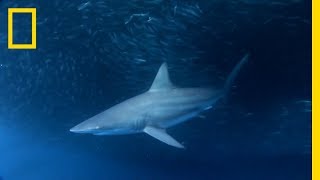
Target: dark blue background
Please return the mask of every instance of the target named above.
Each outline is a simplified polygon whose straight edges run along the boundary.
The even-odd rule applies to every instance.
[[[0,175],[5,179],[185,179],[311,179],[311,116],[310,112],[311,86],[311,2],[307,0],[293,0],[265,1],[261,0],[225,1],[158,0],[102,1],[68,1],[64,0],[46,1],[29,0],[23,1],[0,1],[0,107]],[[113,137],[72,134],[68,130],[78,123],[117,103],[147,90],[152,82],[158,68],[163,61],[168,62],[170,74],[173,82],[178,86],[185,87],[214,86],[221,87],[228,74],[234,66],[246,53],[250,53],[250,61],[240,74],[228,101],[222,101],[212,110],[204,113],[204,118],[197,118],[168,130],[174,137],[185,144],[186,150],[174,149],[143,134]],[[37,50],[7,50],[7,11],[7,7],[37,7]],[[24,17],[18,17],[14,36],[20,41],[28,40],[23,34],[31,33],[27,28],[17,28],[29,26],[31,22]],[[148,15],[135,18],[126,24],[132,14],[148,12]],[[156,18],[149,21],[148,17]]]

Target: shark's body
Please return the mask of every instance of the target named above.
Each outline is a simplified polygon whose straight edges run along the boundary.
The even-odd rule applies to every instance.
[[[246,62],[248,57],[246,55],[235,68],[229,76],[225,85],[224,88],[218,90],[206,88],[177,88],[171,83],[168,72],[166,63],[163,63],[159,70],[157,75],[149,91],[134,97],[114,106],[107,110],[89,119],[70,129],[71,132],[80,133],[88,133],[96,135],[113,135],[139,133],[144,132],[161,141],[169,145],[183,149],[183,145],[178,142],[165,132],[166,129],[190,119],[196,116],[203,111],[209,109],[220,99],[227,94],[232,84],[242,65]]]

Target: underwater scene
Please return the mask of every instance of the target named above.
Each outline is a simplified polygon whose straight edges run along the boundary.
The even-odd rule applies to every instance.
[[[244,180],[311,180],[311,30],[312,25],[311,10],[311,0],[49,0],[0,0],[0,180],[169,180],[173,179]],[[17,8],[32,8],[32,12],[17,12]],[[23,44],[35,45],[23,49]]]

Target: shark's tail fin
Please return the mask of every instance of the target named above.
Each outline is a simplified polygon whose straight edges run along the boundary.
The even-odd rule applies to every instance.
[[[249,58],[249,54],[246,54],[241,60],[234,68],[228,77],[224,86],[225,95],[226,94],[228,94],[230,92],[232,85],[233,84],[236,77],[238,75],[241,68],[248,60]]]

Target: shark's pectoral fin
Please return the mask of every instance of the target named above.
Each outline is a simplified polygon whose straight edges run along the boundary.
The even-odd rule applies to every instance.
[[[169,145],[179,148],[184,148],[184,146],[177,141],[168,134],[166,132],[164,129],[154,128],[156,127],[147,126],[144,130],[144,132],[153,137]]]

